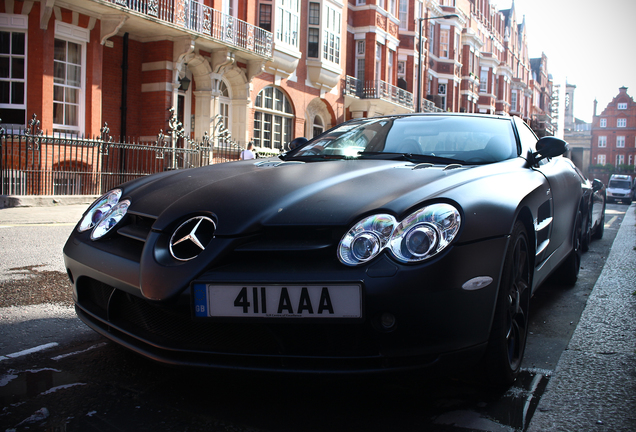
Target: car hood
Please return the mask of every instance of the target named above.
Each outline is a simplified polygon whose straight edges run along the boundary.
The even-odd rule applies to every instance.
[[[417,166],[413,163],[379,160],[344,160],[308,163],[282,163],[278,160],[267,160],[259,162],[251,161],[221,164],[162,175],[136,186],[124,187],[124,194],[131,199],[130,212],[158,218],[153,226],[154,230],[167,230],[189,215],[210,214],[217,219],[216,236],[231,236],[258,231],[263,226],[317,225],[322,226],[347,225],[368,212],[388,212],[400,217],[420,202],[442,196],[453,199],[453,190],[460,186],[494,174],[503,169],[503,164],[464,167],[439,165],[433,166]]]

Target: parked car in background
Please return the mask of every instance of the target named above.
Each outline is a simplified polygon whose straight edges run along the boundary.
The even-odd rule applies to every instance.
[[[520,118],[467,114],[418,114],[356,119],[343,123],[275,158],[235,162],[157,174],[123,184],[97,200],[84,215],[64,247],[64,258],[73,286],[77,315],[99,333],[143,355],[165,363],[227,369],[314,373],[372,373],[480,365],[494,385],[509,385],[519,373],[526,344],[531,294],[550,276],[559,272],[562,282],[574,285],[579,271],[582,241],[598,224],[593,194],[601,189],[588,181],[563,154],[569,146],[559,138],[545,137],[539,140]]]
[[[590,244],[593,239],[602,239],[604,232],[606,201],[607,201],[605,185],[597,178],[592,181],[588,181],[584,187],[586,199],[586,205],[588,209],[585,213],[587,216],[584,221],[584,227],[582,243],[582,249],[584,252],[588,251]],[[584,178],[583,174],[577,168],[577,172]]]
[[[610,178],[607,189],[607,198],[608,202],[620,201],[624,203],[630,204],[634,198],[635,190],[634,183],[631,175],[625,175],[613,174]]]

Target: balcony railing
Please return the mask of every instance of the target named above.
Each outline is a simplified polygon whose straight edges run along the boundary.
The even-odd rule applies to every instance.
[[[413,94],[407,91],[380,80],[376,81],[362,81],[350,76],[346,76],[345,95],[354,96],[363,99],[383,99],[407,108],[413,110]]]
[[[434,102],[430,100],[426,99],[422,99],[422,112],[444,112],[444,110],[436,106]]]
[[[126,8],[132,11],[208,37],[224,44],[243,49],[268,58],[272,58],[272,33],[204,5],[194,0],[103,0],[109,3]]]

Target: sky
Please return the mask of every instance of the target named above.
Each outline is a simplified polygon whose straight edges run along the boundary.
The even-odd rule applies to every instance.
[[[620,87],[628,87],[627,93],[636,99],[636,50],[634,46],[636,42],[636,0],[514,0],[517,21],[521,23],[525,14],[527,40],[530,58],[540,57],[542,52],[546,54],[548,61],[548,71],[556,84],[561,84],[560,101],[564,102],[565,82],[576,86],[574,94],[574,117],[590,123],[594,112],[593,101],[598,100],[597,114],[600,114],[618,93]],[[493,0],[499,10],[510,9],[513,0]]]

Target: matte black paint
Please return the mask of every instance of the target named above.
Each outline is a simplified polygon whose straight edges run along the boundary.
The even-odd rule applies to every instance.
[[[571,253],[574,219],[588,191],[569,160],[557,157],[532,166],[523,156],[501,162],[446,170],[442,164],[416,170],[413,163],[387,160],[335,160],[320,162],[258,166],[262,160],[220,164],[196,169],[175,171],[147,177],[122,185],[123,198],[131,201],[128,218],[138,215],[148,219],[152,226],[138,256],[127,240],[113,233],[93,243],[86,233],[73,232],[64,249],[65,262],[75,281],[76,288],[90,278],[167,308],[190,303],[190,283],[194,280],[253,284],[318,282],[323,283],[362,282],[365,301],[365,332],[375,335],[380,355],[389,358],[423,355],[436,357],[473,349],[479,353],[487,341],[508,238],[516,219],[525,221],[532,249],[536,247],[535,227],[550,217],[554,218],[545,232],[551,243],[534,261],[533,290]],[[335,249],[344,232],[365,215],[388,212],[399,219],[432,202],[449,202],[460,210],[463,227],[451,247],[431,260],[411,265],[400,264],[386,253],[363,265],[351,268],[338,262]],[[199,352],[191,359],[174,346],[163,346],[151,338],[117,336],[116,326],[84,309],[80,301],[78,314],[99,332],[158,360],[175,363],[230,367],[212,355]],[[217,224],[216,236],[200,257],[184,263],[171,259],[167,253],[167,243],[175,227],[193,215],[209,215]],[[492,284],[479,290],[467,291],[461,288],[465,282],[480,275],[494,278]],[[396,315],[397,327],[388,332],[376,326],[379,315],[387,311]],[[293,232],[315,232],[317,238],[297,239],[293,236],[277,243],[275,232]],[[518,143],[520,155],[532,154],[534,143]],[[249,366],[235,366],[260,370],[256,362]],[[276,369],[294,370],[280,366]]]

